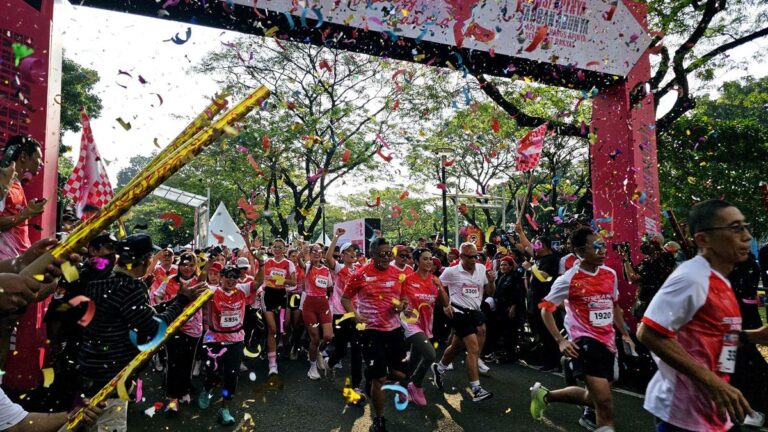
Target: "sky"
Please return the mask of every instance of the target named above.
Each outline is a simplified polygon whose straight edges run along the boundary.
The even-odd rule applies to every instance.
[[[128,164],[130,157],[136,155],[148,155],[158,149],[153,143],[156,139],[163,148],[209,103],[211,97],[220,89],[213,77],[194,74],[189,69],[209,52],[225,49],[222,44],[235,39],[238,33],[170,21],[71,5],[64,0],[64,4],[57,4],[54,15],[55,23],[62,38],[66,56],[84,66],[96,70],[101,78],[95,89],[104,106],[101,116],[91,122],[94,137],[102,157],[108,163],[107,170],[114,186],[117,172]],[[768,41],[762,40],[744,46],[730,54],[736,60],[748,60],[747,68],[718,74],[718,82],[733,80],[745,75],[760,77],[768,73],[768,61],[756,62],[749,59],[756,46],[768,47]],[[68,155],[74,160],[79,151],[80,133],[66,133],[63,138],[64,143],[73,149]],[[168,40],[177,35],[184,40],[188,26],[193,30],[187,43],[180,45]],[[662,100],[661,112],[674,101],[670,97]],[[119,118],[132,126],[127,130],[115,119]],[[139,83],[139,75],[145,80],[146,84]],[[120,70],[129,73],[132,77],[119,73]]]

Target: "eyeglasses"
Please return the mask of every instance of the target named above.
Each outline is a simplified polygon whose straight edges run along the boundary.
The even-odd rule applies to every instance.
[[[411,256],[413,255],[407,254],[400,254],[397,256],[404,258],[408,259],[413,257]]]
[[[740,234],[745,232],[749,232],[750,223],[743,223],[743,224],[723,226],[712,227],[706,228],[701,229],[700,231],[704,232],[717,230],[728,229],[731,233],[736,234]]]
[[[386,252],[381,252],[377,255],[382,258],[392,257],[393,256],[393,252],[389,251],[384,251]]]

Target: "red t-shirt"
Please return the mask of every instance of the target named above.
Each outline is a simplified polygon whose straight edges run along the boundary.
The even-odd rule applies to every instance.
[[[8,230],[0,232],[0,259],[13,259],[25,252],[31,245],[28,234],[28,220]],[[20,182],[17,180],[13,182],[5,199],[4,209],[0,212],[0,216],[5,217],[11,217],[20,214],[23,209],[27,207],[27,202],[24,191]]]
[[[296,274],[296,269],[293,263],[289,260],[284,258],[278,262],[274,258],[270,258],[264,265],[264,272],[265,284],[267,287],[279,289],[286,289],[286,279],[289,279],[290,274]]]
[[[320,297],[327,297],[328,289],[333,285],[333,281],[330,270],[324,265],[320,267],[311,266],[306,273],[305,284],[305,292],[307,296]]]
[[[403,283],[405,279],[405,274],[394,266],[388,266],[387,270],[382,271],[375,268],[374,263],[369,263],[351,277],[344,291],[344,297],[357,300],[357,311],[359,315],[367,320],[366,329],[384,331],[390,331],[400,327],[399,315],[394,311],[395,304],[400,301],[403,292]]]
[[[245,308],[248,303],[251,295],[252,283],[236,284],[236,288],[228,292],[225,291],[219,287],[214,287],[214,294],[208,305],[208,312],[209,322],[207,331],[204,340],[206,342],[213,342],[234,343],[244,341],[244,331],[242,328],[245,315]]]
[[[419,273],[414,273],[406,277],[404,289],[409,303],[410,308],[416,310],[419,314],[417,323],[404,323],[405,332],[407,337],[420,332],[424,333],[428,339],[432,338],[433,313],[436,301],[438,297],[441,284],[438,278],[432,274],[423,279]]]

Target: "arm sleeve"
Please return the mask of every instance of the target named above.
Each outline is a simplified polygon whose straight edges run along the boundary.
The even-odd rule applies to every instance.
[[[539,308],[553,311],[567,298],[569,291],[570,283],[575,272],[569,270],[566,274],[557,278],[554,282],[549,293],[538,306]],[[572,270],[576,270],[575,266]]]
[[[689,322],[706,301],[707,291],[707,284],[698,278],[682,272],[676,272],[668,279],[651,301],[643,317],[642,322],[660,333],[672,338],[682,326]]]

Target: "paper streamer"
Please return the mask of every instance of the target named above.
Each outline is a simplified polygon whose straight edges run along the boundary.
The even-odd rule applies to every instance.
[[[146,351],[152,349],[158,345],[163,339],[165,335],[167,328],[167,324],[160,317],[153,316],[153,319],[158,322],[158,328],[156,333],[154,337],[149,342],[142,344],[138,344],[137,339],[137,334],[135,330],[129,330],[129,338],[132,343],[141,351]]]
[[[406,313],[405,311],[401,312],[400,316],[401,320],[407,324],[413,324],[417,323],[419,319],[419,314],[420,316],[418,309],[412,309]]]
[[[136,402],[141,402],[143,398],[143,384],[142,379],[137,379],[136,398]]]
[[[53,382],[54,380],[54,369],[52,368],[44,368],[46,369],[42,369],[42,371],[44,378],[44,382],[43,384],[44,388],[49,388]]]
[[[541,43],[545,39],[548,34],[548,26],[542,26],[538,28],[538,29],[533,39],[529,45],[525,49],[526,52],[531,52],[535,50]]]
[[[82,317],[78,320],[78,324],[84,327],[88,326],[95,314],[96,308],[95,303],[89,298],[83,295],[79,295],[69,300],[69,304],[74,307],[79,305],[84,302],[88,303],[86,311]]]
[[[388,384],[382,386],[382,390],[391,390],[396,392],[394,400],[395,404],[395,408],[399,411],[405,410],[409,403],[408,392],[405,388],[400,385],[396,384]],[[402,399],[400,398],[402,393]]]
[[[70,283],[77,281],[79,278],[79,273],[76,267],[69,262],[70,261],[65,261],[61,266],[62,273],[66,281]]]
[[[537,265],[533,265],[535,266],[532,266],[531,270],[534,276],[541,282],[548,282],[552,280],[552,277],[550,276],[546,278],[544,276],[539,270]]]
[[[347,313],[346,313],[341,317],[339,319],[335,320],[335,324],[337,325],[346,320],[355,317],[355,313],[353,312],[349,312]]]
[[[217,354],[213,354],[213,350],[209,347],[205,347],[208,353],[207,356],[214,361],[214,369],[212,370],[217,371],[218,367],[217,359],[227,352],[228,349],[224,346]]]

